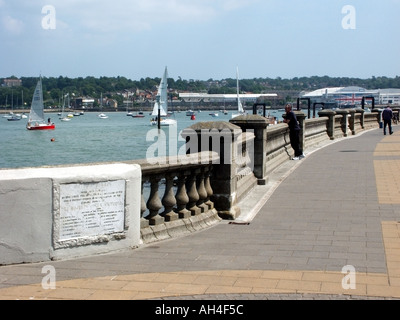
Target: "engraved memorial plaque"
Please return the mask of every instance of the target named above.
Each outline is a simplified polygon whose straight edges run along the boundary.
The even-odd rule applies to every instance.
[[[60,202],[59,241],[64,241],[82,238],[101,236],[124,231],[125,205],[125,180],[113,181],[92,183],[72,184],[66,184],[60,185]]]

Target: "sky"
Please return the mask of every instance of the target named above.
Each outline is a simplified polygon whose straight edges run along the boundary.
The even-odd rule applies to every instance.
[[[183,0],[0,0],[0,77],[35,77],[41,75],[45,77],[125,77],[132,80],[161,77],[167,65],[170,79],[201,80],[235,78],[238,67],[240,79],[265,78],[278,78],[289,79],[314,76],[351,77],[366,79],[373,77],[395,77],[400,75],[400,0]]]

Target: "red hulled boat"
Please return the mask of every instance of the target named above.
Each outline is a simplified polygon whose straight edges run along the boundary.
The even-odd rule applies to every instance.
[[[54,130],[55,128],[55,124],[53,123],[48,124],[44,123],[37,123],[37,122],[33,124],[29,122],[28,121],[27,128],[29,130]]]
[[[44,117],[44,105],[43,101],[42,82],[40,77],[38,82],[33,96],[32,101],[28,122],[26,128],[29,130],[55,130],[55,124],[51,122],[50,117],[46,124]]]

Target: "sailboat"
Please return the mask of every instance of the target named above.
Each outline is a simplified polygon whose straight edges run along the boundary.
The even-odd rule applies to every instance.
[[[28,117],[25,113],[25,112],[21,115],[21,119],[27,119]],[[22,92],[22,108],[24,108],[24,102],[23,89]]]
[[[152,114],[153,118],[151,120],[151,125],[158,125],[158,117],[160,114],[160,125],[165,126],[176,125],[177,121],[173,119],[167,118],[168,112],[168,96],[167,91],[168,85],[167,81],[168,75],[167,67],[165,67],[165,70],[159,86],[155,104],[154,105]]]
[[[238,113],[234,114],[232,114],[232,118],[238,117],[239,116],[244,115],[246,114],[243,108],[243,106],[240,99],[239,88],[239,71],[237,67],[237,95],[238,109]]]
[[[13,114],[11,116],[6,119],[9,121],[17,121],[21,120],[22,116],[21,115]]]
[[[132,117],[135,118],[144,118],[145,116],[143,112],[139,111],[139,112],[134,113],[136,114],[132,114]]]
[[[13,94],[13,90],[12,92],[12,99],[11,108],[12,112],[11,110],[9,117],[6,119],[9,121],[17,121],[21,120],[21,115],[19,114],[14,114],[13,109],[13,100],[14,102]]]
[[[126,105],[126,110],[127,114],[125,115],[129,116],[133,116],[133,113],[129,111],[129,108],[128,101]]]
[[[44,119],[44,105],[43,100],[42,81],[40,76],[40,78],[35,89],[33,97],[29,116],[28,121],[26,128],[29,130],[55,130],[55,124],[51,122],[49,117],[47,124]]]
[[[97,116],[101,119],[108,119],[108,116],[106,114],[102,113],[101,113]],[[103,105],[103,96],[101,92],[101,104],[100,108],[102,111]]]
[[[17,114],[12,114],[11,116],[6,119],[9,121],[17,121],[21,120],[22,116]]]
[[[71,117],[67,116],[66,117],[64,113],[65,111],[65,100],[67,99],[64,99],[70,95],[68,94],[62,98],[64,98],[62,109],[61,117],[59,119],[64,122],[70,121],[71,119]]]

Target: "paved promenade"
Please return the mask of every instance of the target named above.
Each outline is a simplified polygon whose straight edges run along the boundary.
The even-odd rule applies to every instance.
[[[272,174],[267,186],[259,186],[241,205],[243,214],[235,224],[224,221],[209,229],[182,238],[160,242],[129,251],[73,260],[0,267],[0,300],[92,300],[115,299],[132,300],[155,299],[237,300],[328,299],[334,300],[355,299],[400,299],[400,129],[394,125],[394,134],[386,136],[378,129],[329,143],[314,150],[306,150],[306,158],[299,161],[288,161]],[[56,289],[46,289],[42,284],[44,266],[54,267],[56,272]]]

